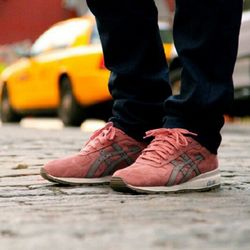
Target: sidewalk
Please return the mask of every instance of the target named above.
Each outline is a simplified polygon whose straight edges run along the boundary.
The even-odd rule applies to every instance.
[[[221,189],[212,192],[163,195],[129,195],[116,193],[107,186],[91,187],[64,187],[50,184],[39,176],[39,170],[42,165],[49,160],[78,151],[89,135],[77,129],[69,129],[49,131],[23,128],[16,126],[0,126],[0,250],[7,250],[45,250],[56,249],[64,250],[100,249],[109,250],[186,249],[249,249],[250,243],[250,124],[246,125],[227,125],[223,131],[223,140],[219,155],[222,178],[223,183]]]

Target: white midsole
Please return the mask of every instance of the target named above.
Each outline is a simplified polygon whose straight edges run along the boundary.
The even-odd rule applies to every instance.
[[[178,185],[170,186],[156,186],[140,187],[127,184],[125,185],[128,187],[133,190],[137,191],[158,192],[175,192],[185,190],[200,190],[207,189],[219,186],[220,184],[220,173],[219,169],[217,169],[200,175],[184,183]]]

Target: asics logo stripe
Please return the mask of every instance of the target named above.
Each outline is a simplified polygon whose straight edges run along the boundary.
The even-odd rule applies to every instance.
[[[177,177],[179,174],[180,173],[182,174],[182,178],[179,184],[188,181],[194,171],[196,175],[196,176],[200,174],[200,171],[197,164],[203,160],[204,160],[204,157],[200,154],[197,155],[195,161],[194,161],[186,154],[182,154],[179,159],[180,160],[174,160],[170,162],[174,165],[174,166],[173,170],[167,183],[166,182],[166,186],[174,186],[172,185],[177,184],[176,181]]]
[[[90,167],[86,176],[86,178],[90,178],[94,176],[96,172],[102,164],[103,163],[105,163],[106,167],[106,168],[102,174],[102,176],[106,176],[111,174],[113,173],[115,168],[123,161],[125,161],[127,165],[130,165],[135,161],[129,157],[128,154],[129,153],[135,154],[141,151],[141,148],[137,146],[130,147],[127,152],[120,146],[116,143],[115,143],[111,145],[113,149],[112,151],[105,150],[101,150],[100,153],[100,157],[95,160],[95,161]],[[115,160],[111,159],[116,156],[121,156],[117,159]]]

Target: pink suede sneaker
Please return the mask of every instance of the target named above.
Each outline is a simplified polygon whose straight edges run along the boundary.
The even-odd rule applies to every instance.
[[[167,129],[163,128],[149,131],[146,137],[155,137],[154,139],[131,166],[125,169],[116,171],[113,176],[110,184],[113,189],[117,191],[126,192],[151,193],[165,193],[183,191],[195,191],[209,190],[220,186],[220,173],[219,173],[217,156],[213,154],[191,137],[196,135],[184,129]]]
[[[78,154],[49,162],[41,170],[41,176],[50,181],[59,183],[72,185],[87,184],[98,184],[109,183],[112,175],[116,170],[124,168],[132,164],[146,146],[146,144],[137,141],[127,135],[122,131],[114,127],[112,123],[107,123],[105,127],[95,132],[83,148]]]

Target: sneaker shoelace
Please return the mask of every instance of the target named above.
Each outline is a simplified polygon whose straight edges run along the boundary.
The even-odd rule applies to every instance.
[[[154,137],[154,138],[147,148],[144,149],[140,157],[140,159],[153,162],[154,163],[160,164],[163,160],[167,160],[169,156],[169,155],[173,155],[180,147],[187,146],[189,142],[188,139],[190,135],[195,136],[197,135],[185,129],[166,129],[162,128],[164,129],[157,129],[146,132],[146,136],[144,138]]]
[[[93,134],[81,150],[81,152],[87,152],[92,149],[98,149],[98,146],[103,145],[107,140],[111,141],[115,138],[116,132],[115,128],[113,127],[113,123],[111,122],[109,122],[102,128],[94,132]]]

